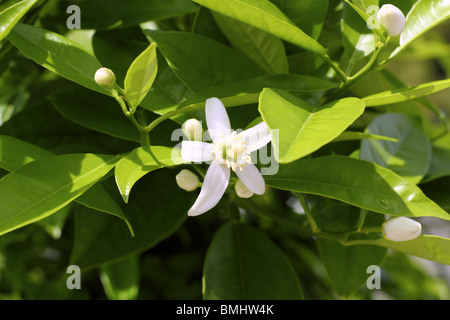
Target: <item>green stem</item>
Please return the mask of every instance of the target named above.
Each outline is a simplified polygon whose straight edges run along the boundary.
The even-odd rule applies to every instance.
[[[197,104],[193,104],[195,105],[189,105],[173,111],[169,112],[166,114],[162,115],[154,120],[147,126],[146,125],[145,129],[147,132],[151,132],[157,125],[164,121],[180,114],[196,111],[204,109],[204,105],[203,104],[199,105]]]
[[[355,74],[352,76],[347,78],[348,81],[341,83],[341,84],[338,88],[328,100],[328,101],[332,101],[339,97],[340,96],[351,87],[351,85],[363,76],[372,70],[380,52],[383,46],[381,45],[377,45],[374,52],[371,57],[368,63]]]
[[[132,112],[129,110],[123,97],[117,94],[115,97],[116,100],[119,104],[124,114],[133,124],[139,131],[140,133],[140,140],[141,146],[148,146],[150,145],[150,141],[149,134],[146,129],[146,127],[141,125],[137,120]]]
[[[331,59],[327,54],[323,54],[325,55],[321,55],[321,58],[335,71],[337,76],[339,77],[342,82],[342,83],[346,83],[348,81],[348,77],[346,75]]]
[[[320,231],[314,218],[313,218],[311,210],[306,200],[302,194],[297,192],[294,192],[295,195],[299,201],[305,212],[307,218],[309,222],[311,229],[312,232],[316,234]]]

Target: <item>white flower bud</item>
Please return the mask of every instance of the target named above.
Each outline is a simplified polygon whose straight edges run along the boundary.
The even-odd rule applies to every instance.
[[[99,69],[98,69],[95,74],[95,79],[96,83],[103,87],[108,88],[113,88],[115,85],[116,81],[116,77],[112,70],[111,70],[107,68],[103,67]]]
[[[176,181],[178,186],[182,189],[188,191],[192,191],[196,189],[199,185],[199,180],[197,176],[197,175],[186,169],[182,169],[179,174],[176,175]]]
[[[247,188],[241,181],[242,180],[237,180],[235,187],[236,194],[241,198],[250,198],[254,193]]]
[[[383,225],[382,230],[383,228],[383,235],[386,239],[394,241],[406,241],[411,240],[417,238],[421,234],[422,228],[421,224],[414,220],[404,217],[394,217],[396,218],[391,218],[386,221]]]
[[[403,30],[405,26],[406,22],[405,16],[400,9],[393,5],[389,4],[385,4],[380,9],[377,14],[377,19],[387,32],[389,36],[396,36],[400,34]]]
[[[203,135],[203,130],[201,122],[196,119],[189,119],[183,123],[182,128],[183,133],[188,139],[196,141],[202,141]]]

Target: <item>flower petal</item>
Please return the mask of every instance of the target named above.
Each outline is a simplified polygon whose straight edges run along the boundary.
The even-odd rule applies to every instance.
[[[265,122],[260,123],[240,133],[240,135],[243,135],[244,139],[247,143],[247,145],[249,152],[255,151],[263,147],[268,144],[271,140],[271,133]]]
[[[205,107],[206,123],[207,121],[208,132],[213,142],[217,141],[221,138],[222,134],[226,135],[230,134],[231,130],[230,122],[225,108],[222,102],[217,98],[213,97],[206,100]]]
[[[251,191],[256,194],[261,195],[265,192],[265,182],[259,170],[254,164],[248,164],[243,168],[243,172],[238,169],[236,170],[236,174],[245,186]]]
[[[198,141],[182,141],[181,152],[181,156],[184,161],[198,162],[202,162],[212,160],[213,158],[214,144]]]
[[[230,176],[230,169],[223,165],[219,164],[214,161],[211,164],[206,173],[202,187],[199,195],[194,204],[188,212],[188,216],[196,216],[201,214],[211,209],[219,202],[223,195],[228,185]]]

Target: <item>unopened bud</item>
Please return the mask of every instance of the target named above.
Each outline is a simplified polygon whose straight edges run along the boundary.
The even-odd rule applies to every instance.
[[[384,4],[380,9],[377,14],[377,19],[387,32],[389,36],[396,36],[400,34],[403,30],[405,26],[406,22],[405,16],[400,9],[393,5],[389,4]]]
[[[197,175],[186,169],[182,169],[179,174],[176,175],[176,180],[177,184],[180,188],[185,190],[188,191],[192,191],[196,189],[199,185],[199,180],[197,176]]]
[[[420,223],[416,221],[409,218],[403,217],[394,217],[396,218],[391,218],[386,221],[383,225],[382,230],[383,228],[383,235],[386,239],[394,241],[406,241],[414,239],[418,237],[421,233],[422,227]]]
[[[105,88],[113,88],[115,85],[116,81],[116,77],[112,70],[111,70],[107,68],[103,67],[99,69],[98,69],[95,74],[95,79],[96,83]]]
[[[254,193],[247,188],[242,182],[241,180],[237,180],[235,187],[236,194],[241,198],[250,198]]]
[[[202,141],[203,134],[203,130],[201,122],[196,119],[189,119],[183,123],[182,128],[183,133],[188,139],[196,141]]]

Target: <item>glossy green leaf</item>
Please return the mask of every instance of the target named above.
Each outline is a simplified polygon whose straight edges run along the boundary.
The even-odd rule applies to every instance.
[[[281,165],[277,174],[265,177],[266,184],[280,189],[311,194],[316,194],[335,199],[375,212],[397,216],[417,217],[422,216],[432,216],[450,221],[450,215],[422,193],[421,189],[389,170],[373,163],[341,156],[325,156],[313,159],[302,160],[286,165]]]
[[[329,7],[329,0],[309,0],[295,1],[273,0],[271,1],[278,6],[292,21],[294,23],[303,31],[314,39],[318,38],[321,32],[326,14]]]
[[[371,107],[396,103],[414,99],[432,94],[448,88],[450,88],[450,79],[446,79],[427,83],[415,86],[411,86],[406,88],[396,89],[391,90],[372,95],[362,98],[362,99],[366,104],[367,107]]]
[[[34,145],[15,138],[3,135],[0,135],[0,167],[8,171],[13,172],[17,170],[22,166],[30,162],[40,159],[54,157],[55,154],[47,150]],[[116,216],[124,220],[127,224],[131,233],[133,233],[132,228],[126,218],[125,214],[117,204],[111,197],[108,192],[103,189],[101,185],[96,184],[75,200],[81,204],[90,208]]]
[[[430,260],[443,264],[450,265],[450,239],[431,235],[422,235],[417,238],[412,240],[399,242],[387,240],[382,238],[371,240],[365,240],[349,241],[348,244],[365,244],[381,246],[411,255]]]
[[[303,299],[303,295],[299,281],[296,274],[289,261],[275,244],[263,234],[247,225],[239,224],[227,224],[217,232],[208,250],[204,265],[203,286],[203,294],[205,299],[212,300],[259,300],[263,299],[284,300],[292,300]]]
[[[38,159],[55,156],[53,155],[55,154],[42,148],[34,145],[12,137],[4,135],[0,135],[0,167],[6,170],[11,172],[16,170],[23,165]]]
[[[84,127],[107,134],[114,137],[126,140],[137,142],[140,140],[139,132],[136,128],[124,115],[120,107],[114,99],[92,92],[87,92],[81,95],[79,88],[73,86],[69,86],[50,95],[49,99],[57,111],[65,118]],[[170,137],[166,132],[171,132],[178,127],[174,124],[166,121],[150,133],[151,143],[166,145],[172,144]],[[149,115],[148,121],[155,119],[158,115]]]
[[[131,189],[138,180],[151,171],[165,167],[177,165],[183,163],[180,154],[179,149],[159,146],[150,146],[148,147],[140,147],[135,149],[129,154],[121,159],[118,163],[115,169],[115,176],[117,185],[124,200],[127,204],[131,190]]]
[[[134,300],[137,298],[139,289],[139,262],[136,256],[131,257],[121,261],[104,266],[100,270],[100,278],[106,294],[109,300]]]
[[[266,32],[256,28],[250,25],[218,13],[213,13],[214,18],[220,28],[232,46],[245,54],[253,60],[263,69],[269,74],[278,74],[289,73],[288,60],[285,51],[283,43],[280,39]]]
[[[432,157],[429,169],[425,178],[422,182],[429,182],[436,179],[446,176],[450,176],[450,149],[443,148],[435,146],[432,146]]]
[[[292,74],[285,74],[281,75],[268,75],[212,87],[200,91],[194,94],[181,103],[177,108],[181,108],[189,106],[203,108],[206,100],[211,97],[219,97],[226,107],[239,106],[258,102],[261,91],[265,88],[272,88],[301,93],[323,91],[337,87],[336,83],[314,77]]]
[[[58,13],[66,10],[70,5],[76,4],[80,8],[81,14],[81,25],[82,29],[108,30],[135,26],[150,21],[154,21],[168,19],[191,14],[196,12],[199,7],[188,0],[144,0],[129,0],[125,1],[121,0],[78,0],[75,2],[71,0],[58,0],[58,5],[61,11],[54,10]],[[50,11],[51,20],[60,25],[65,25],[68,15],[64,14],[56,15]]]
[[[98,266],[105,263],[117,261],[123,258],[138,254],[149,249],[175,232],[186,219],[188,210],[195,200],[196,194],[187,192],[179,188],[176,183],[175,176],[178,172],[166,170],[157,170],[144,177],[138,182],[139,186],[134,192],[128,204],[122,202],[121,206],[127,213],[127,217],[134,229],[135,235],[133,239],[123,223],[104,214],[98,214],[82,206],[75,216],[75,240],[70,263],[76,264],[83,268]],[[120,201],[120,195],[116,192],[111,194],[116,196],[115,200]]]
[[[390,55],[389,59],[394,57],[413,41],[432,28],[445,21],[450,17],[450,4],[448,0],[418,0],[410,10],[406,17],[406,25],[400,37],[400,46]]]
[[[40,159],[29,163],[21,167],[16,171],[9,174],[0,181],[0,234],[6,233],[50,215],[63,207],[84,193],[112,169],[119,159],[118,157],[92,154],[72,154]]]
[[[38,0],[23,0],[8,8],[1,12],[0,13],[0,41],[4,39],[9,33],[12,29],[19,21],[30,9]]]
[[[300,29],[282,12],[273,4],[267,0],[229,0],[225,1],[205,0],[192,0],[195,2],[212,10],[248,24],[274,35],[279,38],[309,51],[324,55],[326,51],[319,43],[307,35]]]
[[[126,224],[132,236],[134,236],[133,228],[122,209],[106,190],[99,184],[95,184],[86,192],[76,199],[77,202],[88,208],[94,209],[98,211],[107,213],[115,216],[123,220]]]
[[[56,33],[36,27],[19,23],[13,29],[9,34],[8,38],[18,49],[37,63],[49,70],[58,74],[63,77],[95,91],[108,95],[112,95],[111,90],[105,89],[96,83],[94,77],[97,70],[103,66],[100,63],[94,56],[81,46]]]
[[[277,151],[275,154],[280,163],[288,163],[303,157],[315,151],[337,137],[364,112],[364,104],[359,98],[346,98],[321,106],[312,106],[287,91],[270,89],[264,89],[261,94],[259,100],[259,110],[265,122],[271,130],[279,130],[279,138],[271,141]]]
[[[317,243],[322,260],[325,266],[333,287],[340,296],[346,297],[356,292],[360,287],[366,283],[367,279],[370,275],[367,271],[368,266],[375,265],[380,265],[386,255],[387,249],[378,247],[364,245],[352,246],[348,247],[344,246],[338,241],[329,239],[319,238]]]
[[[375,140],[363,140],[361,143],[361,148],[360,159],[367,160],[376,163],[381,166],[388,168],[412,183],[418,184],[428,171],[432,156],[431,143],[423,130],[419,120],[399,114],[383,114],[374,119],[366,129],[365,133],[372,134],[383,135],[398,139],[398,142]]]
[[[126,97],[133,108],[136,109],[145,97],[151,88],[156,77],[158,66],[156,54],[156,44],[152,43],[149,47],[140,54],[134,61],[129,68],[124,81]]]
[[[338,136],[338,137],[333,140],[333,142],[343,141],[356,140],[372,139],[381,140],[394,142],[398,142],[398,139],[385,136],[381,135],[365,133],[361,132],[349,131],[345,131]]]
[[[263,75],[263,71],[249,58],[235,50],[220,43],[203,36],[184,32],[166,31],[145,31],[157,44],[158,48],[163,54],[171,67],[181,80],[190,88],[194,91],[198,91],[209,87]]]

